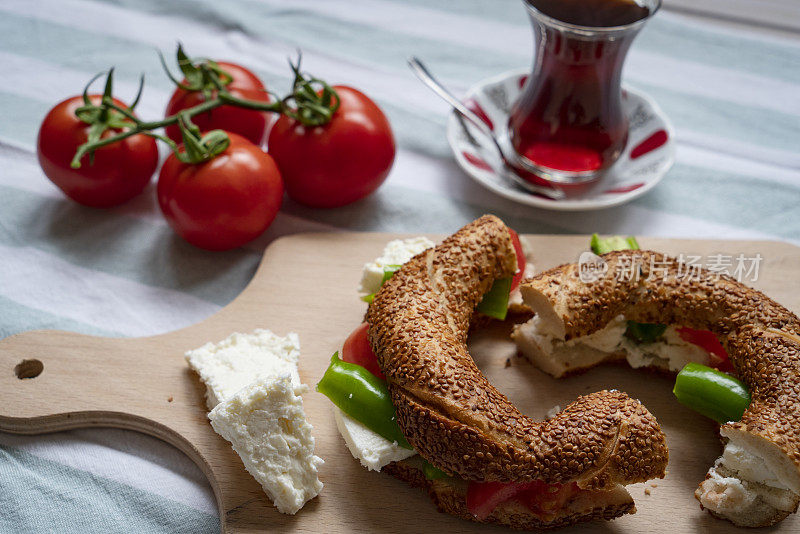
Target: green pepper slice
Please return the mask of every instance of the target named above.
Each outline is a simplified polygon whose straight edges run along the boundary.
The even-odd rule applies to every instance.
[[[712,368],[696,363],[688,363],[677,375],[673,392],[679,402],[703,415],[712,419],[721,424],[740,420],[750,403],[751,398],[747,387],[738,379]]]
[[[500,320],[504,320],[507,314],[512,278],[497,279],[478,305],[476,310],[483,314]]]
[[[667,328],[667,325],[663,324],[649,323],[640,323],[633,321],[627,321],[627,327],[625,332],[625,336],[640,344],[651,343],[655,342],[663,335]]]
[[[315,389],[329,398],[338,408],[370,429],[388,440],[395,442],[403,448],[412,449],[396,423],[396,412],[386,382],[378,378],[361,366],[340,360],[337,351],[332,357],[329,367]]]
[[[389,265],[385,265],[383,269],[384,273],[382,278],[381,285],[390,279],[402,266],[398,264],[391,264]]]
[[[402,266],[397,264],[391,264],[383,266],[383,275],[380,286],[381,286],[393,276]],[[372,293],[365,295],[361,296],[360,299],[365,302],[370,303],[374,300],[376,293]]]
[[[425,477],[429,480],[437,480],[447,478],[450,476],[445,472],[437,468],[429,462],[427,460],[423,460],[423,465],[422,470]]]
[[[620,250],[638,250],[640,247],[635,237],[631,236],[627,237],[619,236],[612,236],[605,238],[600,238],[596,233],[592,235],[590,246],[592,251],[596,254],[604,254],[608,252]]]

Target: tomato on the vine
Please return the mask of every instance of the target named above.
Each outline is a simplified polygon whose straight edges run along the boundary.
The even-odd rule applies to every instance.
[[[270,114],[266,112],[228,105],[224,105],[210,111],[193,116],[192,121],[203,132],[219,129],[239,134],[258,146],[262,147],[267,129],[271,121]],[[225,87],[235,97],[262,102],[270,102],[270,97],[261,81],[253,72],[237,64],[225,62],[217,62],[218,66],[233,78]],[[191,91],[178,87],[172,94],[165,112],[167,117],[204,102],[205,98],[202,91]],[[167,136],[178,144],[183,141],[178,125],[174,124],[165,128]]]
[[[75,115],[75,110],[84,105],[83,97],[75,96],[61,102],[51,109],[41,124],[37,142],[37,154],[40,165],[46,176],[70,198],[83,205],[94,207],[111,207],[127,201],[140,193],[146,186],[155,172],[158,164],[158,150],[155,140],[143,134],[138,134],[97,149],[92,157],[86,155],[80,160],[81,166],[76,169],[69,166],[79,146],[87,141],[90,126]],[[116,128],[108,128],[101,137],[106,138],[122,131]],[[91,103],[98,104],[102,95],[90,95]],[[114,103],[122,107],[128,106],[115,98]]]
[[[313,207],[328,208],[341,206],[363,198],[376,190],[387,178],[395,157],[395,142],[388,120],[378,106],[364,94],[353,88],[345,86],[334,86],[340,105],[328,123],[320,126],[305,126],[295,118],[283,115],[276,121],[269,134],[268,149],[281,171],[289,196],[298,202]]]
[[[229,132],[230,146],[211,160],[198,164],[182,163],[173,153],[167,158],[160,172],[157,189],[159,206],[171,227],[187,241],[199,247],[211,250],[225,250],[238,247],[258,237],[273,221],[282,203],[283,185],[280,173],[272,158],[258,147],[243,137]]]

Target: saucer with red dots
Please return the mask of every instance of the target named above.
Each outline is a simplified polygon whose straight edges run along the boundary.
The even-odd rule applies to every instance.
[[[529,205],[551,210],[578,211],[608,208],[628,202],[646,193],[659,183],[673,164],[675,157],[674,133],[666,116],[651,98],[639,90],[626,86],[623,90],[623,108],[629,120],[628,142],[621,156],[606,172],[602,178],[578,194],[570,193],[564,198],[556,200],[530,192],[508,178],[496,148],[484,135],[453,111],[449,118],[447,132],[448,141],[458,164],[468,175],[485,187],[506,198]],[[507,139],[507,126],[510,109],[523,87],[529,71],[519,70],[505,73],[499,76],[479,82],[468,91],[463,100],[501,139]]]

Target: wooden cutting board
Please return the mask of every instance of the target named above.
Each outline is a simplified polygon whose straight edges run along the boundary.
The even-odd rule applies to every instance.
[[[501,532],[500,528],[478,525],[438,513],[425,494],[383,474],[366,471],[352,458],[335,428],[330,401],[312,390],[328,365],[329,357],[360,322],[366,307],[356,294],[362,265],[380,254],[385,243],[396,235],[356,233],[301,234],[276,240],[267,250],[254,278],[240,296],[214,316],[195,326],[148,338],[108,339],[55,331],[28,332],[0,340],[0,431],[33,434],[83,427],[117,427],[136,430],[161,438],[179,448],[201,467],[210,480],[218,502],[224,532],[417,532],[433,530],[451,532]],[[247,332],[264,327],[280,334],[297,331],[301,342],[300,376],[313,388],[304,398],[305,409],[314,428],[318,453],[326,462],[320,473],[325,486],[323,493],[293,517],[278,513],[225,440],[214,433],[206,418],[203,387],[184,362],[183,353],[210,341],[219,341],[235,331]],[[499,324],[473,335],[470,347],[477,363],[492,382],[526,414],[539,419],[556,403],[563,407],[581,394],[604,388],[618,388],[641,400],[657,417],[669,438],[670,462],[666,479],[628,487],[637,504],[638,513],[609,523],[595,523],[562,530],[566,532],[671,533],[696,531],[724,533],[735,528],[702,512],[692,494],[721,449],[714,424],[679,405],[671,395],[672,380],[620,366],[605,366],[576,377],[556,381],[515,355],[515,347],[508,339],[510,324]],[[800,291],[795,280],[800,270],[800,248],[776,242],[674,240],[641,238],[642,247],[677,254],[762,256],[758,281],[752,284],[796,312],[800,311]],[[588,236],[526,236],[534,251],[536,271],[574,260],[588,246]],[[800,523],[794,515],[776,527],[775,532],[800,532]],[[44,368],[36,378],[22,379],[16,376],[35,374],[39,365]]]

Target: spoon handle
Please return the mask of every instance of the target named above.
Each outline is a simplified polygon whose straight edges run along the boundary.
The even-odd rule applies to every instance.
[[[429,88],[449,104],[460,114],[478,128],[488,137],[495,141],[493,133],[481,119],[477,115],[464,105],[462,101],[455,96],[434,77],[417,57],[413,56],[408,61],[408,65],[417,77]]]
[[[515,174],[513,170],[505,166],[509,164],[505,153],[494,133],[477,115],[464,105],[462,101],[455,96],[434,77],[417,57],[412,56],[408,61],[408,65],[417,77],[429,88],[450,105],[457,112],[481,131],[495,146],[504,165],[499,172],[504,178],[529,192],[542,195],[557,200],[565,198],[565,193],[559,189],[532,184]]]

